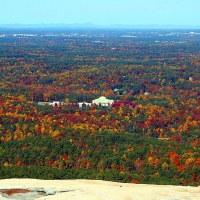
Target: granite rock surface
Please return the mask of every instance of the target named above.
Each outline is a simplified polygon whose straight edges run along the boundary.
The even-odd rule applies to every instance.
[[[68,199],[73,200],[200,200],[200,187],[179,186],[161,185],[133,184],[112,182],[96,180],[48,180],[26,179],[2,179],[0,182],[0,200],[58,200],[64,200]],[[9,195],[1,191],[12,190],[15,189],[23,189],[29,191],[25,193],[20,193]]]

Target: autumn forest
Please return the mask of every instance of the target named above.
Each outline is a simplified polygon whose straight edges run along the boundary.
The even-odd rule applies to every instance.
[[[80,178],[105,180],[132,183],[143,183],[200,186],[200,30],[157,30],[81,29],[63,29],[0,29],[0,178],[76,179]],[[107,106],[95,104],[91,101],[103,96],[115,102]],[[57,102],[53,107],[47,102]]]

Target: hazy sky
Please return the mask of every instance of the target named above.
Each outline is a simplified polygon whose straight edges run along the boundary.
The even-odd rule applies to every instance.
[[[0,0],[0,24],[13,24],[17,23],[26,24],[51,23],[64,23],[68,24],[77,23],[88,23],[88,22],[99,25],[121,24],[128,25],[150,25],[150,24],[167,25],[171,24],[178,25],[200,25],[200,0]]]

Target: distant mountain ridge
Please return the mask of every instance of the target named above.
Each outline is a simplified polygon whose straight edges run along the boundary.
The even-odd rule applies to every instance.
[[[52,24],[54,23],[48,24],[43,23],[39,24],[0,24],[0,28],[81,28],[100,29],[200,29],[200,25],[159,25],[155,24],[149,25],[125,25],[121,24],[105,25],[98,25],[90,23],[82,23],[66,24],[62,23],[58,24]]]

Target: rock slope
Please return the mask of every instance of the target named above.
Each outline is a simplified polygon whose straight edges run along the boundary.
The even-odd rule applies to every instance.
[[[94,180],[47,180],[25,179],[4,179],[0,181],[0,200],[14,200],[18,199],[23,200],[64,200],[68,199],[73,200],[200,200],[200,187],[175,186],[163,185],[147,185],[133,184],[110,182],[106,181]],[[27,192],[18,192],[22,189]]]

